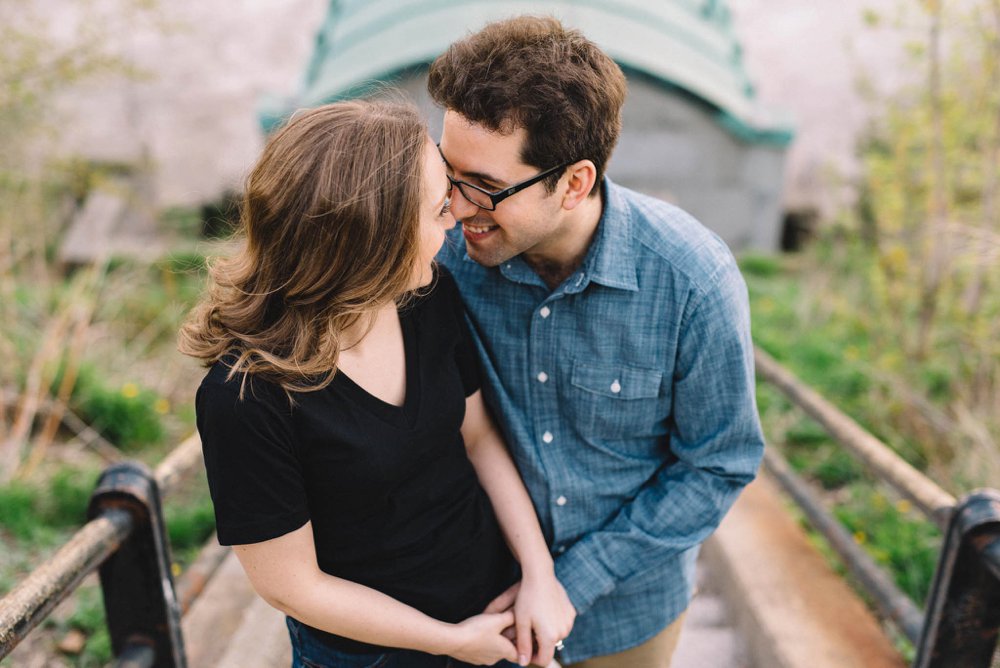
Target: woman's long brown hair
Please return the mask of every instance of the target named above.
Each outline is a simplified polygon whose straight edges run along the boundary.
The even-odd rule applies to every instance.
[[[332,380],[343,343],[341,334],[368,312],[407,293],[416,263],[423,152],[428,133],[418,111],[406,103],[350,100],[302,112],[270,139],[246,183],[239,229],[245,240],[237,254],[212,263],[208,290],[179,333],[179,350],[209,365],[232,355],[230,375],[255,374],[282,385],[286,392],[320,390]]]

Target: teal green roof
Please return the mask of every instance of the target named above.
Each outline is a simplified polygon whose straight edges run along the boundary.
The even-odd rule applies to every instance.
[[[262,122],[267,129],[298,107],[313,106],[357,95],[376,82],[390,80],[395,74],[428,64],[451,43],[490,21],[522,13],[554,15],[567,24],[580,29],[624,67],[649,76],[669,86],[683,89],[716,110],[724,127],[749,141],[785,144],[791,139],[790,126],[767,115],[756,101],[753,88],[743,68],[740,47],[732,32],[729,12],[723,0],[468,0],[332,0],[326,19],[318,34],[315,49],[302,89],[295,99],[272,103],[262,114]]]

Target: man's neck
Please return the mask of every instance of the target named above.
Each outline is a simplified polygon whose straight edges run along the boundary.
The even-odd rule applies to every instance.
[[[566,232],[559,240],[536,252],[528,251],[521,256],[524,260],[548,286],[551,291],[560,285],[581,266],[593,241],[603,210],[602,196],[597,196],[586,200],[573,211],[574,217],[568,221]]]

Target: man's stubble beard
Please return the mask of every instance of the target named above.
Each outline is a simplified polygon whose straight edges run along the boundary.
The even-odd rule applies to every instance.
[[[508,244],[504,242],[505,229],[497,224],[497,229],[491,234],[491,241],[500,241],[500,243],[492,243],[476,246],[466,241],[466,248],[470,257],[479,264],[486,267],[495,267],[511,259],[519,253],[510,249]],[[479,215],[467,220],[472,224],[496,225],[492,219],[479,220]],[[462,225],[467,221],[463,218]]]

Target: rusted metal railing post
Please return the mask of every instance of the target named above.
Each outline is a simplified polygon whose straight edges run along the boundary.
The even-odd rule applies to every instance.
[[[133,517],[134,529],[118,550],[100,566],[100,577],[112,649],[117,657],[143,643],[153,648],[154,657],[151,665],[157,668],[184,668],[186,663],[180,626],[180,614],[170,568],[171,563],[157,482],[150,470],[139,462],[126,462],[110,466],[101,476],[88,508],[88,517],[93,518],[113,509],[127,510]]]
[[[914,668],[988,668],[996,648],[1000,623],[1000,563],[996,563],[1000,555],[1000,493],[995,490],[979,490],[963,498],[955,510],[945,540],[930,596],[922,635]]]

